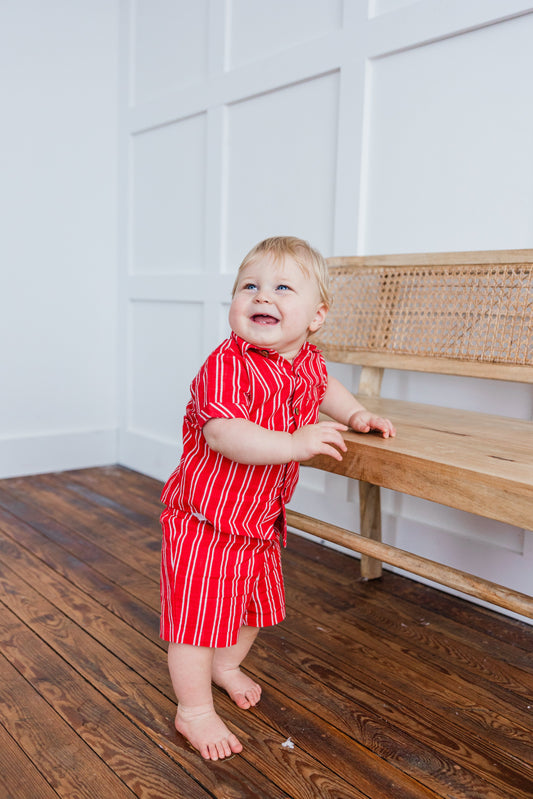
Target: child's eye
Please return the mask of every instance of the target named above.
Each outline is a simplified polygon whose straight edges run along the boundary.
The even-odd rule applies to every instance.
[[[254,290],[257,288],[256,284],[252,283],[247,283],[243,285],[243,288],[246,290]]]
[[[290,287],[288,285],[284,284],[280,284],[277,286],[277,290],[282,291],[290,291]]]

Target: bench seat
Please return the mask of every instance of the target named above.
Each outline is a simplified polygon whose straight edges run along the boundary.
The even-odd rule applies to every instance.
[[[429,500],[527,529],[533,529],[533,425],[529,422],[506,417],[384,398],[358,397],[364,405],[377,414],[393,420],[397,431],[396,438],[384,439],[379,435],[349,432],[343,435],[348,448],[341,463],[323,455],[312,459],[307,465]]]

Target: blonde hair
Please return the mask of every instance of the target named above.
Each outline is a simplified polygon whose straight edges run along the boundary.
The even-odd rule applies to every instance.
[[[232,298],[235,294],[242,269],[247,267],[256,257],[263,255],[272,255],[275,261],[280,261],[286,256],[291,257],[308,276],[315,277],[319,290],[321,302],[329,309],[331,302],[329,283],[328,267],[321,253],[310,245],[307,241],[295,237],[279,236],[265,239],[252,248],[240,264],[232,292]]]

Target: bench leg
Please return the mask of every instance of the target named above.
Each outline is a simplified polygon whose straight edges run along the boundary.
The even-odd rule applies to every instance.
[[[375,541],[381,541],[381,521],[380,498],[380,487],[363,481],[359,481],[360,515],[360,531],[361,535]],[[381,577],[382,573],[382,562],[366,555],[361,555],[361,575],[363,579],[373,579]]]

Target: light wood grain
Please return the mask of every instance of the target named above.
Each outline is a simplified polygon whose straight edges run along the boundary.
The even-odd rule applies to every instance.
[[[381,517],[380,489],[378,485],[374,485],[365,481],[361,480],[359,484],[360,522],[361,535],[369,540],[376,542],[380,542],[382,538]],[[370,555],[365,551],[361,558],[361,574],[364,579],[375,579],[381,577],[382,573],[382,566],[381,561]]]
[[[533,263],[533,249],[508,249],[502,250],[468,251],[387,254],[379,255],[345,256],[329,257],[327,261],[329,266],[393,266],[475,264],[487,264]]]
[[[517,364],[504,364],[488,362],[464,361],[459,361],[442,357],[437,358],[418,355],[405,355],[394,353],[379,353],[368,351],[354,351],[339,349],[332,346],[323,344],[320,340],[314,339],[314,343],[320,347],[326,360],[336,362],[357,365],[396,369],[406,371],[415,371],[427,373],[443,374],[526,383],[533,383],[533,367]]]
[[[533,529],[533,425],[527,421],[383,398],[363,398],[362,402],[377,414],[394,419],[397,433],[395,438],[384,439],[372,434],[345,433],[344,438],[348,449],[340,463],[320,455],[307,463],[312,466],[454,507],[528,529]]]
[[[464,572],[377,541],[373,541],[330,524],[293,511],[287,511],[287,522],[294,528],[375,558],[380,558],[385,562],[470,595],[501,606],[527,617],[533,619],[533,597],[524,594]]]
[[[359,506],[360,532],[362,536],[374,541],[382,541],[382,536],[380,491],[379,486],[360,480],[359,485]],[[381,367],[366,366],[362,369],[359,382],[359,396],[364,398],[379,397],[381,388],[384,371]],[[363,553],[361,557],[361,574],[364,579],[376,579],[382,576],[382,562]]]

